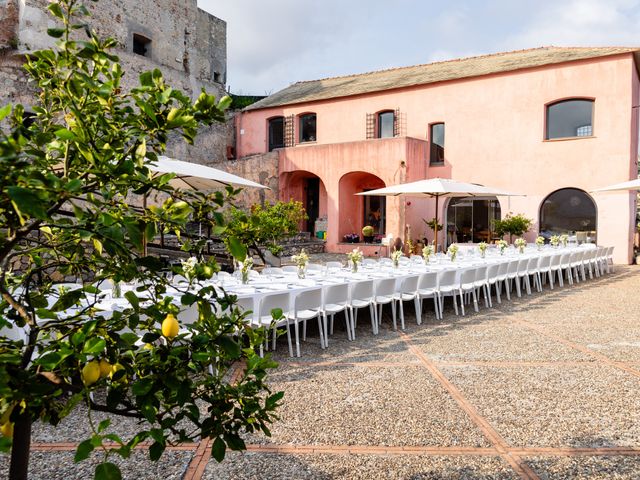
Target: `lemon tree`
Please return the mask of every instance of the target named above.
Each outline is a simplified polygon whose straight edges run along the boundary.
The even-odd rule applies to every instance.
[[[149,457],[158,459],[170,443],[211,437],[213,458],[223,460],[226,448],[244,449],[241,433],[255,430],[267,433],[282,394],[271,392],[264,380],[274,361],[256,355],[254,347],[263,341],[263,332],[246,328],[245,314],[235,306],[235,298],[221,295],[211,287],[197,287],[218,269],[213,261],[197,263],[190,285],[177,299],[169,296],[159,260],[143,254],[144,238],[153,238],[160,228],[180,234],[188,221],[208,222],[219,235],[225,230],[221,209],[237,192],[232,189],[213,193],[178,191],[169,185],[172,175],[153,176],[148,167],[164,151],[169,137],[192,142],[199,128],[222,121],[229,98],[217,99],[203,91],[195,101],[166,84],[160,70],[140,74],[138,87],[126,92],[120,85],[124,74],[112,50],[116,40],[99,38],[79,21],[88,11],[76,0],[53,0],[48,7],[55,20],[48,33],[57,39],[57,48],[30,53],[25,66],[37,94],[31,121],[25,123],[23,106],[0,106],[0,375],[0,451],[10,452],[10,479],[27,479],[31,431],[34,421],[56,425],[82,402],[87,412],[98,411],[138,419],[139,430],[129,438],[121,438],[108,420],[96,425],[87,418],[93,435],[80,443],[75,456],[77,462],[99,453],[101,461],[94,474],[97,479],[120,479],[119,469],[111,460],[114,455],[127,458],[139,442],[150,442]],[[128,308],[108,314],[95,307],[100,298],[95,284],[106,280],[138,283],[138,290],[126,292]],[[145,209],[133,207],[129,194],[158,195],[168,200]],[[70,276],[83,280],[81,289],[56,288],[55,281]],[[228,242],[234,256],[241,259],[247,252],[232,235]],[[179,322],[184,309],[196,310],[196,321],[184,326]],[[241,375],[231,384],[229,370],[243,364]]]

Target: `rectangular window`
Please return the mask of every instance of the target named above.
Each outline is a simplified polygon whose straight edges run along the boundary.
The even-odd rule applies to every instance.
[[[299,139],[300,143],[307,142],[311,142],[316,141],[316,113],[310,114],[304,114],[299,117]]]
[[[150,55],[151,40],[139,34],[133,34],[133,53],[143,56],[149,57]]]
[[[386,111],[378,114],[378,138],[390,138],[395,136],[395,115],[393,111]]]
[[[445,159],[445,123],[436,123],[431,125],[430,124],[429,132],[430,152],[429,163],[432,165],[440,165],[444,163]]]
[[[593,135],[593,111],[594,101],[586,99],[571,99],[561,101],[551,104],[546,107],[546,139],[585,137]]]

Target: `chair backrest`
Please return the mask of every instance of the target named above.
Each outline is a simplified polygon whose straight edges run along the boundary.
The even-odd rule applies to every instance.
[[[361,300],[366,301],[371,299],[374,295],[374,282],[371,280],[367,280],[365,281],[361,281],[351,284],[351,300]]]
[[[375,292],[376,296],[386,296],[393,295],[396,291],[396,278],[386,278],[376,282],[375,287]]]
[[[410,259],[409,258],[405,256],[401,256],[399,259],[399,264],[402,265],[407,265],[410,263]]]
[[[410,257],[410,261],[413,263],[420,264],[424,264],[424,259],[422,256],[413,254]]]
[[[296,273],[298,269],[298,267],[294,265],[288,265],[282,267],[283,272],[285,273],[289,272],[290,273]]]
[[[108,279],[104,279],[97,282],[92,285],[100,290],[113,290],[114,286],[114,284],[112,280]]]
[[[475,276],[474,278],[476,282],[480,281],[484,281],[488,279],[488,277],[487,273],[488,267],[486,266],[480,266],[475,269]]]
[[[551,257],[550,262],[550,266],[552,267],[560,266],[561,256],[560,254],[553,254]]]
[[[323,304],[322,299],[322,287],[317,287],[319,288],[315,288],[301,292],[295,296],[294,301],[294,308],[296,312],[302,310],[320,310]]]
[[[365,258],[364,260],[363,258],[362,265],[365,266],[374,266],[378,264],[378,263],[375,259],[369,258]]]
[[[393,261],[389,258],[385,257],[381,257],[378,261],[380,265],[392,265],[393,263]]]
[[[438,272],[438,286],[439,288],[447,286],[455,286],[456,282],[457,271],[449,269],[442,271]]]
[[[539,269],[547,269],[550,265],[552,257],[553,256],[547,255],[544,255],[540,256],[539,261],[537,267]]]
[[[343,267],[343,263],[342,262],[334,261],[328,261],[327,263],[326,261],[326,266],[328,269],[332,269],[335,268],[340,269]]]
[[[537,269],[539,265],[540,261],[542,257],[538,256],[534,256],[534,257],[529,258],[527,266],[527,271],[531,272]]]
[[[529,259],[527,258],[523,258],[525,259],[519,259],[517,262],[517,270],[519,274],[521,273],[525,273],[527,270]]]
[[[614,249],[615,247],[613,246],[611,246],[607,248],[606,255],[608,258],[612,258],[613,256]]]
[[[308,263],[307,266],[307,270],[310,271],[322,271],[324,267],[320,264],[314,263]]]
[[[488,280],[492,280],[498,277],[500,273],[500,268],[503,264],[503,263],[499,264],[492,264],[488,266],[487,267],[487,278]],[[505,270],[506,268],[506,264],[503,265],[505,265]]]
[[[324,300],[325,304],[346,304],[348,301],[349,293],[349,289],[347,285],[332,285],[327,287],[326,287]]]
[[[477,268],[470,268],[462,271],[460,277],[460,284],[465,284],[472,283],[476,280],[475,279]]]
[[[290,306],[290,294],[287,292],[281,293],[268,294],[264,296],[260,302],[259,311],[259,317],[271,317],[271,311],[278,308],[282,309],[283,313],[289,312]]]
[[[502,262],[498,264],[498,270],[497,275],[500,276],[504,275],[506,274],[508,270],[509,262],[502,261]]]
[[[517,274],[518,270],[519,260],[511,260],[508,264],[507,270],[507,274],[509,275],[513,275]]]
[[[571,256],[572,255],[568,253],[564,253],[560,255],[560,264],[561,266],[565,266],[569,264],[570,262]]]
[[[418,288],[418,282],[420,279],[420,275],[413,275],[406,277],[401,280],[400,289],[400,293],[415,293]]]
[[[435,272],[428,272],[421,275],[418,284],[418,289],[436,289],[438,285],[438,273],[434,271]]]

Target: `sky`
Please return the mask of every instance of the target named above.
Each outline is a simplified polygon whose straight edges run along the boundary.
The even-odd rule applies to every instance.
[[[249,95],[268,95],[296,82],[485,54],[551,45],[562,46],[640,46],[640,0],[466,0],[462,1],[398,0],[198,0],[199,7],[227,22],[227,85],[231,93]]]

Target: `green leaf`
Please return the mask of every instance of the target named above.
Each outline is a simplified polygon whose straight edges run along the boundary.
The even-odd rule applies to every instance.
[[[10,114],[12,109],[11,104],[8,104],[1,108],[0,109],[0,121],[2,120]]]
[[[226,354],[233,358],[239,357],[241,352],[241,348],[239,344],[234,341],[231,338],[223,336],[219,338],[220,344]]]
[[[78,302],[86,293],[81,289],[77,289],[64,292],[51,308],[52,311],[57,312],[69,309],[72,306],[78,303]]]
[[[122,480],[122,476],[119,468],[114,464],[110,462],[100,463],[96,468],[95,473],[94,480]]]
[[[111,424],[111,420],[109,419],[105,419],[99,423],[97,431],[100,433],[107,429],[110,425]]]
[[[37,194],[30,190],[22,187],[14,186],[7,187],[7,192],[12,201],[13,206],[19,214],[25,214],[40,219],[47,219],[47,211],[45,207],[45,203],[39,198]]]
[[[222,438],[217,437],[213,443],[211,451],[212,456],[216,461],[221,462],[224,460],[226,449],[226,445]]]
[[[149,451],[150,459],[153,461],[157,461],[162,455],[166,447],[162,444],[157,442],[155,442],[149,447]]]
[[[90,438],[89,440],[85,440],[79,444],[76,450],[74,461],[77,463],[84,460],[88,458],[90,454],[94,451],[95,448]]]
[[[150,391],[154,384],[153,378],[148,377],[140,380],[133,384],[132,389],[132,393],[137,396],[142,396],[146,395]]]
[[[90,354],[94,355],[102,353],[106,347],[106,342],[103,338],[97,337],[92,337],[85,343],[83,349],[83,353]]]
[[[65,32],[66,31],[62,28],[48,28],[47,30],[47,34],[52,37],[55,38],[59,38],[63,36]]]
[[[54,133],[57,137],[63,140],[76,140],[77,138],[75,134],[69,130],[64,128],[56,131]]]
[[[101,241],[96,238],[94,238],[92,239],[94,247],[94,249],[99,253],[97,254],[102,255],[103,250],[103,246]]]
[[[139,299],[135,293],[135,292],[131,291],[127,291],[124,295],[125,297],[129,302],[136,310],[139,309]]]
[[[247,248],[238,238],[234,237],[229,237],[228,242],[229,250],[232,256],[237,260],[241,262],[244,261],[247,255]]]
[[[63,19],[63,13],[61,8],[59,4],[54,2],[49,4],[47,8],[48,8],[51,13],[56,17],[62,19]]]

